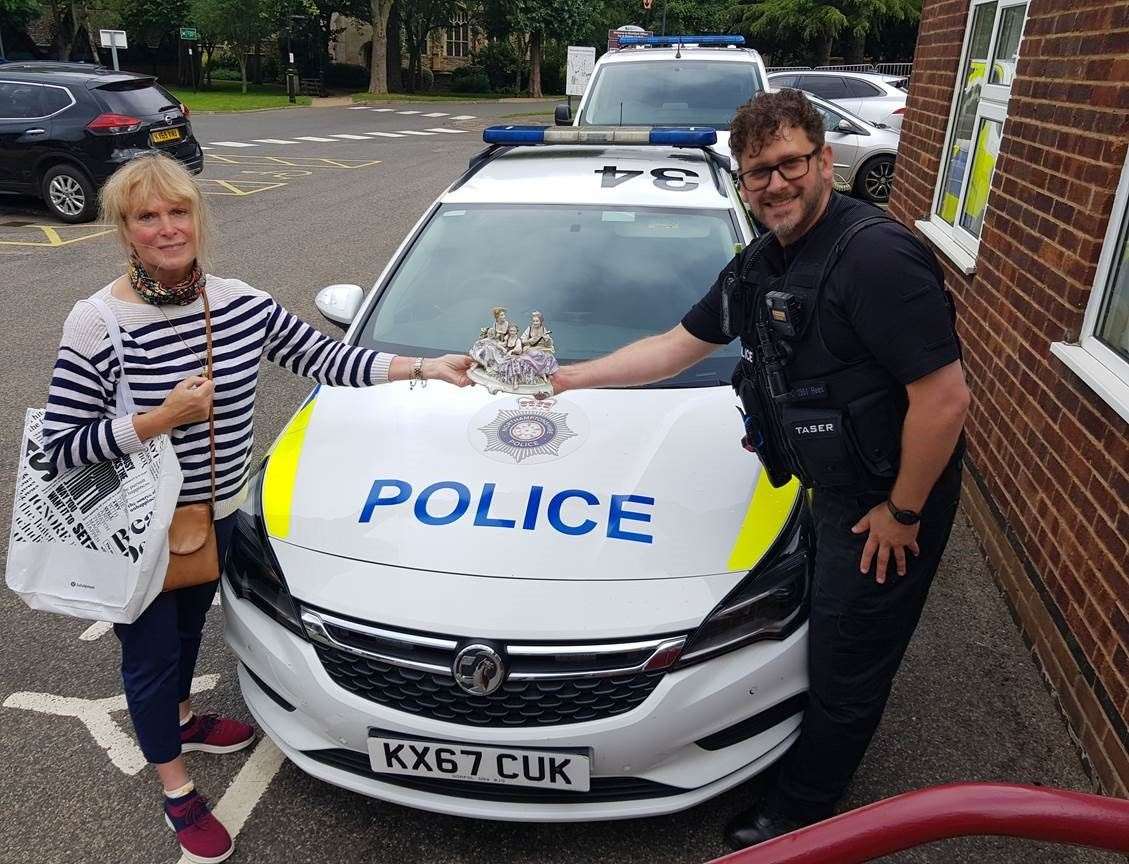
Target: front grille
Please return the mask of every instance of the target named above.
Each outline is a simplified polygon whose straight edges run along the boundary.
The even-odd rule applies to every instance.
[[[337,685],[366,699],[406,713],[454,723],[482,727],[537,727],[585,722],[618,715],[637,707],[649,696],[665,673],[660,671],[598,677],[586,677],[533,680],[508,680],[493,694],[481,696],[464,692],[449,675],[406,668],[314,642],[315,649],[325,669]]]
[[[683,793],[687,790],[640,778],[624,777],[590,777],[590,792],[580,792],[536,787],[510,786],[499,784],[386,774],[373,772],[367,753],[338,748],[303,751],[304,755],[321,763],[384,783],[424,792],[478,800],[520,803],[539,803],[546,804],[580,802],[586,803],[637,800],[671,796]]]

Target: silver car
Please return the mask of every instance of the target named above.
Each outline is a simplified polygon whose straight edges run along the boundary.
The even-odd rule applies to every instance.
[[[904,77],[852,72],[810,70],[772,73],[768,75],[770,86],[775,89],[792,88],[803,90],[830,101],[872,123],[880,123],[896,130],[900,130],[907,99],[908,79]]]
[[[892,187],[900,135],[897,131],[867,121],[835,104],[808,92],[806,95],[823,117],[826,141],[833,149],[835,188],[876,204],[883,204],[888,201]]]

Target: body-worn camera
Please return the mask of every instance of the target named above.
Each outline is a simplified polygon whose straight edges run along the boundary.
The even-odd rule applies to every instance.
[[[802,330],[803,320],[803,304],[800,298],[789,292],[770,291],[765,294],[765,301],[768,308],[768,319],[774,330],[783,336],[790,338],[796,338]]]

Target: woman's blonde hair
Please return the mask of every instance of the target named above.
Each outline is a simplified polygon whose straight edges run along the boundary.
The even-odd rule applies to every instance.
[[[162,153],[153,153],[135,158],[117,170],[101,190],[101,222],[113,224],[124,247],[129,252],[127,225],[129,215],[154,196],[170,203],[187,205],[191,213],[194,227],[197,262],[202,270],[207,271],[211,242],[211,222],[209,210],[196,182],[180,162]]]

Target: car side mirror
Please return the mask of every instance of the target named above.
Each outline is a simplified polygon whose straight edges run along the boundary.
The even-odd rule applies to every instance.
[[[555,119],[555,125],[560,126],[569,126],[572,122],[570,105],[566,104],[556,104],[554,115]]]
[[[324,317],[344,328],[352,322],[362,303],[364,295],[362,290],[359,286],[351,284],[336,284],[325,287],[315,296],[315,305]]]
[[[840,119],[840,120],[834,129],[834,131],[844,134],[858,134],[858,130],[855,126],[845,119]]]

